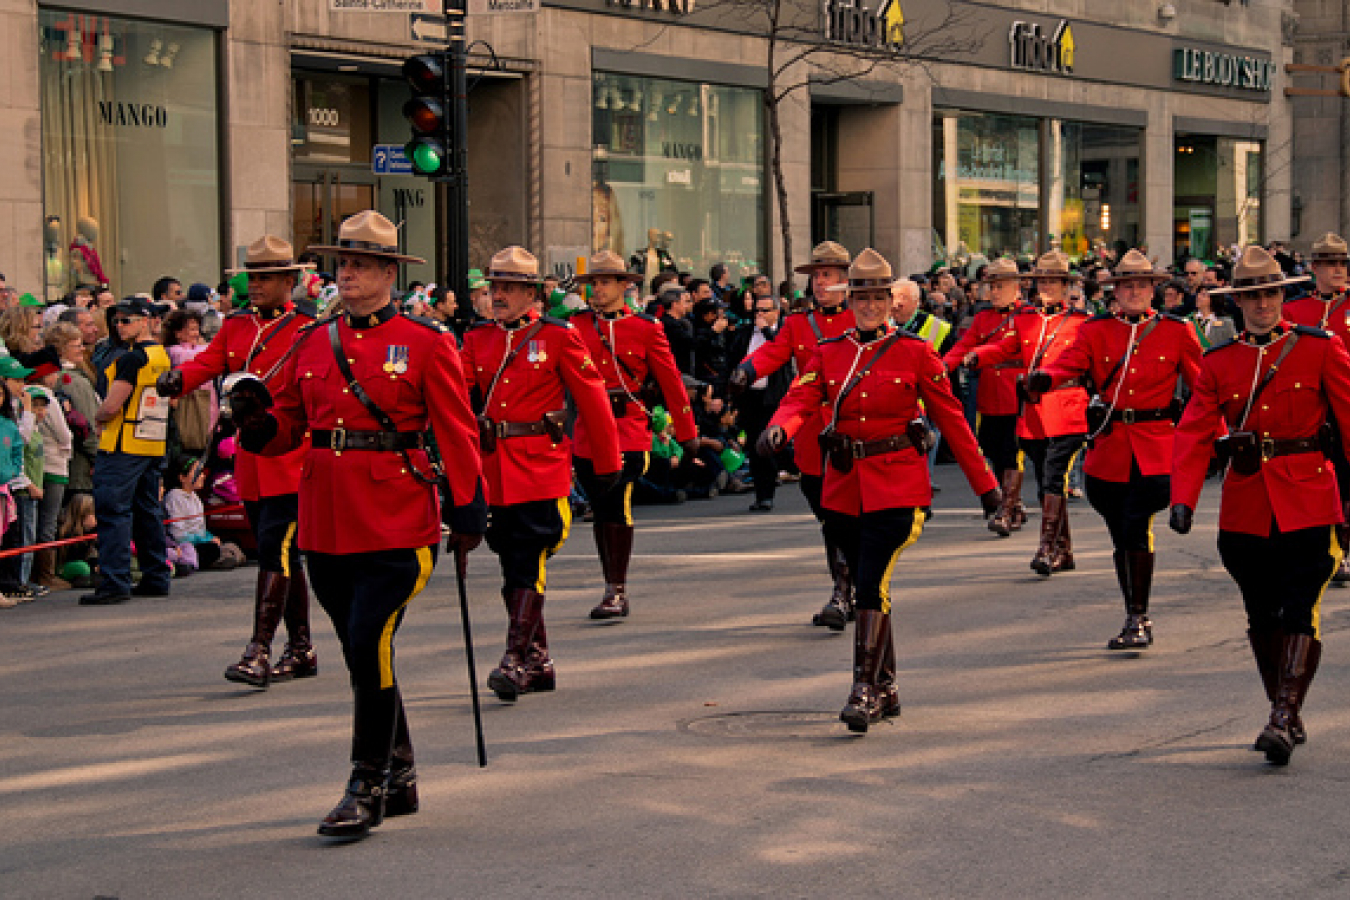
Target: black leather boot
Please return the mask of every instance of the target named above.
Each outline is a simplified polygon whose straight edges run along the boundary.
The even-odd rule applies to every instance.
[[[901,704],[896,683],[896,668],[893,630],[887,627],[884,634],[885,648],[878,677],[878,701],[882,718],[892,718],[901,715]]]
[[[289,580],[282,574],[277,572],[259,571],[255,600],[255,625],[252,638],[240,660],[226,668],[223,677],[232,682],[241,683],[265,690],[272,680],[272,667],[270,661],[270,646],[285,609]]]
[[[878,683],[890,627],[890,615],[876,610],[858,610],[855,631],[854,684],[840,718],[852,732],[865,733],[871,724],[882,720],[882,711]]]
[[[1266,754],[1267,761],[1275,765],[1287,765],[1296,744],[1292,731],[1293,723],[1298,719],[1301,708],[1320,661],[1321,642],[1308,635],[1300,634],[1284,635],[1282,657],[1279,674],[1279,686],[1268,724],[1256,741],[1256,749]]]
[[[283,618],[286,626],[288,639],[281,657],[273,667],[272,678],[273,682],[302,678],[315,677],[318,673],[317,657],[311,641],[309,618],[309,595],[307,582],[303,569],[297,566],[292,571]]]
[[[387,767],[381,768],[369,763],[355,763],[343,798],[322,821],[317,832],[323,836],[357,839],[366,837],[371,829],[381,824],[385,814],[385,797],[389,772]]]
[[[1056,569],[1056,561],[1059,554],[1059,532],[1066,517],[1065,498],[1061,496],[1047,493],[1042,499],[1042,516],[1039,547],[1030,564],[1032,570],[1045,577],[1049,577]]]
[[[1278,695],[1284,635],[1282,630],[1275,628],[1267,630],[1248,629],[1249,640],[1262,682],[1265,695],[1273,708]],[[1289,730],[1296,746],[1306,743],[1307,737],[1300,715],[1291,722]],[[1258,746],[1254,743],[1251,749],[1258,750]]]
[[[1003,499],[998,509],[988,523],[988,529],[1002,537],[1007,537],[1022,524],[1017,521],[1017,511],[1021,504],[1020,494],[1023,478],[1023,471],[1014,468],[1002,471],[1002,485]],[[1021,514],[1021,521],[1025,521],[1024,509]]]
[[[508,609],[513,614],[508,628],[507,647],[498,667],[491,672],[487,680],[488,686],[502,701],[514,701],[522,694],[531,692],[529,669],[529,652],[542,619],[543,595],[528,589],[517,589],[512,591],[508,600]]]
[[[851,571],[842,550],[836,545],[827,544],[827,555],[834,584],[831,598],[813,618],[812,625],[823,626],[835,631],[843,631],[848,623],[855,620],[854,588]]]
[[[401,696],[396,686],[388,689],[355,689],[352,750],[353,769],[343,798],[323,820],[317,830],[320,835],[355,839],[364,837],[383,821],[393,743],[401,708]]]
[[[400,693],[398,705],[395,737],[391,757],[390,772],[385,802],[385,817],[394,817],[415,814],[420,808],[414,754]]]
[[[598,547],[604,547],[600,554],[605,582],[605,591],[601,602],[590,611],[590,618],[596,620],[611,620],[628,616],[630,609],[626,593],[626,583],[634,536],[634,527],[621,522],[596,522],[594,526]]]
[[[1122,632],[1108,642],[1108,648],[1115,650],[1134,650],[1145,649],[1153,644],[1152,623],[1148,616],[1148,611],[1154,563],[1154,554],[1146,551],[1117,551],[1115,555],[1117,570],[1125,597],[1127,616]]]

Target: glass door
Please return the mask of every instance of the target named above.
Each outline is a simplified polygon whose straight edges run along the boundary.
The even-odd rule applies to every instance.
[[[312,245],[332,245],[338,236],[341,224],[349,217],[362,211],[375,208],[376,180],[371,173],[296,166],[292,190],[293,230],[295,251],[298,255]],[[335,259],[325,257],[325,271],[334,271]]]

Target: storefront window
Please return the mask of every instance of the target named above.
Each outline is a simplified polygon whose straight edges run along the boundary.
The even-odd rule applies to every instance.
[[[734,272],[758,271],[764,264],[764,131],[761,93],[756,90],[598,73],[593,82],[593,250],[610,249],[625,258],[648,279],[668,263],[701,276],[716,262],[728,263]]]
[[[950,258],[963,258],[979,252],[990,259],[1003,255],[1031,255],[1036,253],[1040,233],[1039,210],[1039,148],[1038,119],[979,113],[942,112],[935,120],[933,145],[935,158],[934,226]]]
[[[169,274],[183,281],[215,281],[220,275],[216,40],[212,30],[43,10],[39,16],[44,198],[46,291],[52,299],[75,287],[107,281],[119,295],[149,290],[156,278]]]
[[[1071,257],[1078,258],[1110,251],[1114,257],[1138,245],[1141,224],[1138,198],[1140,130],[1136,129],[1054,120],[1048,123],[1048,151],[1054,180],[1048,187],[1048,229],[1051,240],[1058,240],[1060,248]]]
[[[364,78],[323,75],[296,75],[293,82],[295,93],[292,109],[292,143],[294,159],[298,162],[367,164],[371,163],[372,137],[372,118],[369,80]]]
[[[1174,232],[1177,258],[1194,256],[1211,262],[1221,250],[1262,241],[1261,201],[1263,176],[1263,143],[1223,137],[1177,133],[1175,148],[1175,168]]]

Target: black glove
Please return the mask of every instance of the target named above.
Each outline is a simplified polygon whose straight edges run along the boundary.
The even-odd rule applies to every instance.
[[[727,388],[727,392],[730,397],[737,397],[746,391],[750,384],[749,374],[744,367],[738,367],[732,371],[728,381]]]
[[[622,470],[606,473],[595,473],[593,477],[596,484],[599,490],[602,494],[608,494],[615,490],[619,485],[622,479]]]
[[[1037,369],[1028,373],[1025,384],[1028,393],[1035,394],[1042,394],[1049,391],[1053,385],[1053,381],[1049,373],[1043,370]]]
[[[446,546],[447,552],[459,555],[466,555],[479,546],[483,538],[483,534],[473,533],[452,533],[447,537]]]
[[[1169,525],[1172,530],[1180,534],[1188,534],[1192,528],[1194,514],[1192,508],[1184,504],[1175,504],[1171,506],[1169,521]]]
[[[983,510],[985,519],[995,513],[999,508],[1003,501],[1003,491],[998,487],[996,487],[980,495],[980,500]]]
[[[266,414],[273,404],[273,400],[265,384],[258,378],[243,378],[236,382],[229,392],[228,398],[232,419],[241,430],[256,429],[263,426],[264,422],[272,417]]]
[[[775,454],[783,448],[787,441],[787,437],[781,426],[768,426],[756,441],[756,452],[761,456],[767,457]]]
[[[680,445],[682,452],[682,461],[687,463],[692,462],[697,455],[699,447],[699,440],[696,438],[682,442]]]
[[[183,376],[181,370],[171,369],[160,376],[156,382],[156,391],[162,397],[172,399],[181,395],[183,391]]]

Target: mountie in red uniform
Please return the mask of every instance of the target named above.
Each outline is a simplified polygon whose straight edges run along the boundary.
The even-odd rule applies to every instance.
[[[1153,644],[1153,624],[1148,614],[1155,558],[1152,528],[1153,517],[1168,506],[1177,402],[1175,396],[1179,377],[1188,385],[1194,382],[1202,353],[1193,328],[1185,320],[1151,311],[1134,316],[1100,314],[1083,323],[1073,344],[1040,375],[1053,385],[1067,380],[1088,378],[1099,391],[1093,408],[1100,413],[1101,423],[1094,421],[1084,465],[1086,497],[1105,522],[1113,543],[1115,568],[1126,609],[1126,622],[1121,632],[1107,643],[1110,649],[1137,650]],[[1155,277],[1150,263],[1142,259],[1146,272],[1137,276],[1151,293]]]
[[[981,367],[976,398],[978,413],[987,416],[1017,416],[1020,410],[1017,382],[1026,372],[1026,365],[1020,355],[1005,362]],[[979,347],[998,344],[1017,331],[1017,317],[1026,307],[1020,304],[1011,309],[1000,310],[987,305],[980,308],[975,314],[970,325],[957,342],[942,358],[950,370],[960,366],[966,355]]]
[[[660,321],[648,315],[630,311],[625,304],[615,311],[590,310],[576,314],[571,320],[601,374],[619,432],[623,463],[620,485],[614,490],[600,490],[594,476],[600,468],[588,422],[579,422],[576,431],[575,460],[577,475],[591,502],[594,535],[605,584],[604,595],[590,613],[592,619],[609,620],[627,617],[630,607],[626,582],[636,532],[630,507],[635,483],[646,471],[653,440],[649,411],[642,387],[654,378],[674,426],[676,440],[683,444],[698,437],[687,391]],[[596,255],[588,269],[587,278],[600,277],[623,263],[616,256]]]

